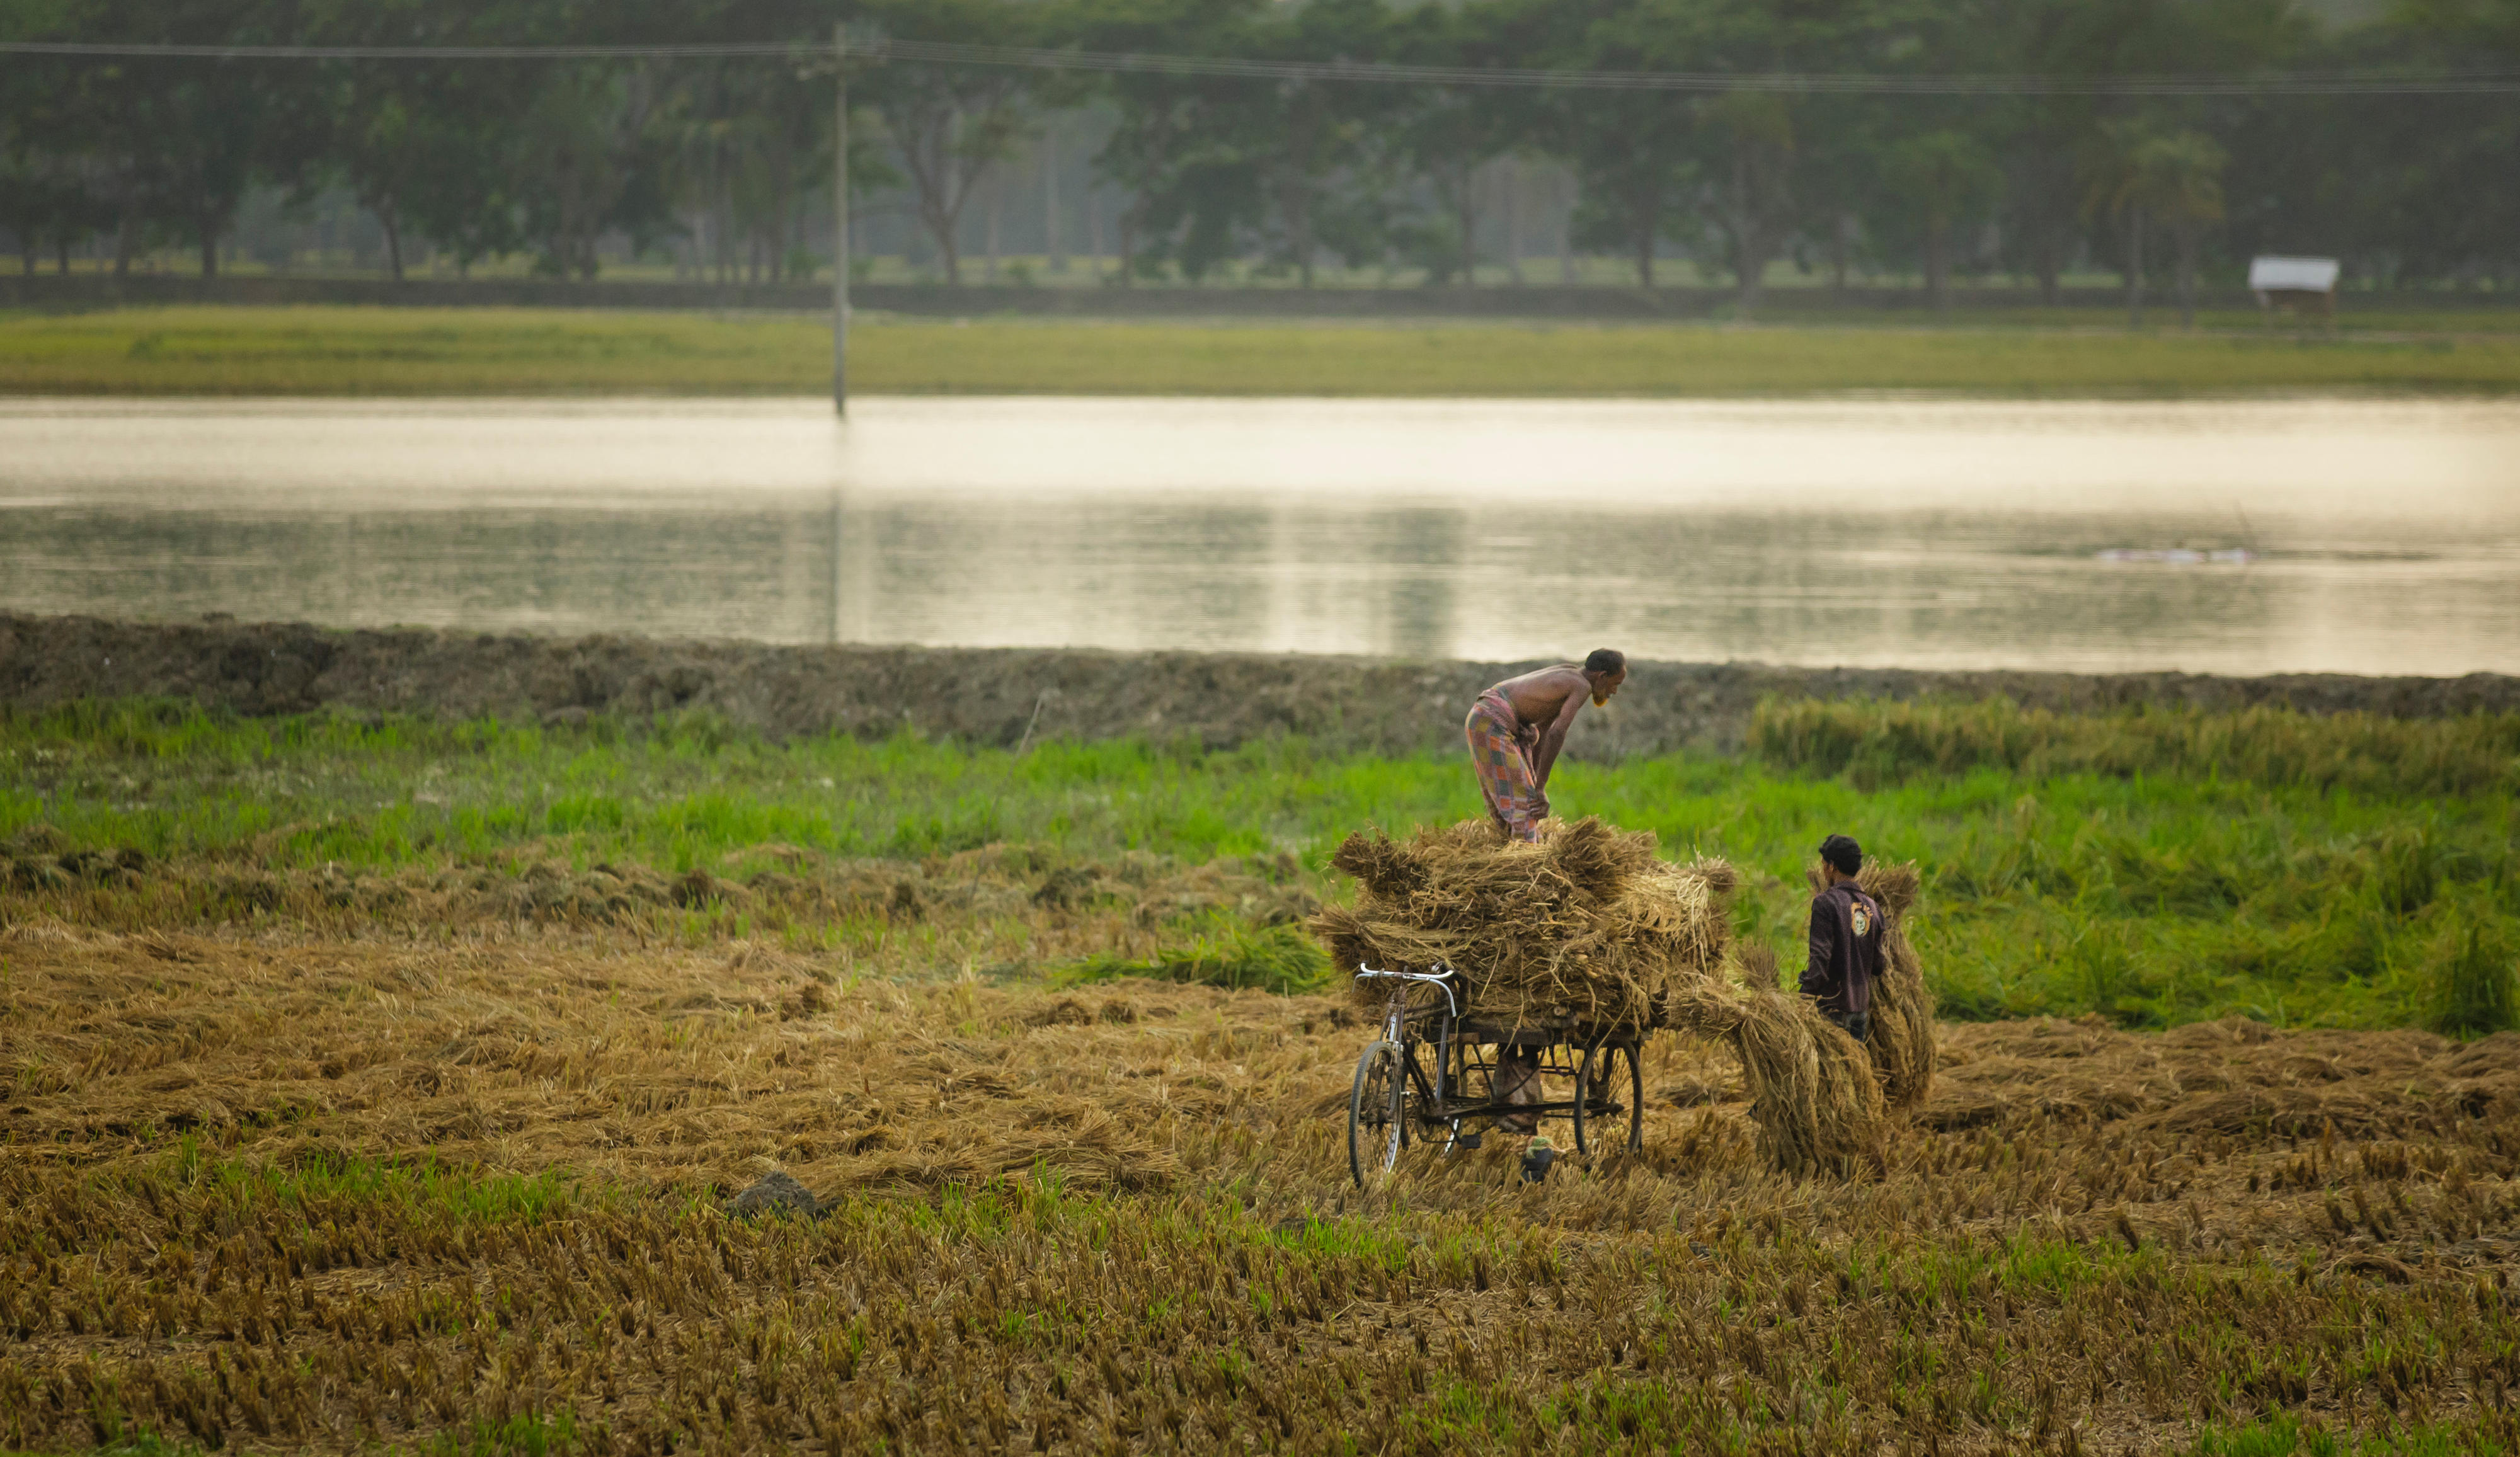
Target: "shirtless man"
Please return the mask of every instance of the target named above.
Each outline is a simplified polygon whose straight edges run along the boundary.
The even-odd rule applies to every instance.
[[[1608,648],[1594,650],[1582,664],[1562,663],[1500,683],[1482,694],[1464,723],[1477,781],[1494,818],[1512,839],[1537,841],[1539,824],[1551,812],[1544,790],[1567,732],[1585,700],[1604,706],[1627,677],[1622,653]]]
[[[1551,812],[1544,788],[1570,727],[1586,700],[1603,706],[1625,681],[1625,659],[1619,651],[1605,648],[1592,652],[1582,665],[1559,664],[1503,682],[1483,693],[1466,718],[1465,728],[1476,777],[1493,817],[1510,838],[1537,842],[1540,824]],[[1492,1094],[1508,1106],[1533,1103],[1539,1073],[1539,1050],[1508,1045],[1499,1047]],[[1535,1115],[1518,1113],[1502,1116],[1496,1126],[1504,1133],[1532,1133],[1538,1128]],[[1547,1146],[1537,1140],[1522,1172],[1531,1182],[1546,1174],[1550,1156],[1539,1151]]]

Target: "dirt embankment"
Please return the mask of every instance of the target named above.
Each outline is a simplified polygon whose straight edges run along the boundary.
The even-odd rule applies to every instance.
[[[705,708],[777,737],[837,730],[883,735],[899,729],[1009,747],[1029,739],[1141,734],[1221,747],[1282,734],[1302,734],[1330,749],[1404,752],[1457,745],[1466,708],[1485,685],[1531,664],[1388,661],[1347,657],[1184,652],[775,645],[751,642],[509,636],[432,630],[331,631],[301,624],[153,623],[0,614],[0,704],[23,711],[87,697],[164,695],[258,716],[323,708],[458,716],[494,713],[551,718]],[[2276,703],[2315,713],[2358,711],[2419,719],[2479,711],[2520,711],[2520,678],[2483,674],[2448,679],[2292,675],[2246,679],[2170,673],[2100,676],[2003,671],[1941,672],[1639,662],[1609,715],[1584,714],[1567,750],[1577,758],[1613,759],[1688,746],[1736,747],[1761,697],[2011,697],[2027,706],[2085,711],[2156,703],[2223,710]]]

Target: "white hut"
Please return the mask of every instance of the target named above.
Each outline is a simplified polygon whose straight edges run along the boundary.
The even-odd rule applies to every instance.
[[[2341,270],[2337,259],[2306,256],[2260,255],[2252,259],[2247,283],[2263,309],[2285,308],[2332,317],[2335,292]]]

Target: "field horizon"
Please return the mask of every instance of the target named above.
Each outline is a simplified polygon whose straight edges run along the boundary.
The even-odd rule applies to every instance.
[[[852,328],[851,389],[866,394],[1023,394],[1387,397],[1729,398],[1883,392],[2000,398],[2213,398],[2279,393],[2504,397],[2520,387],[2520,315],[2449,313],[2375,315],[2333,331],[2268,324],[2248,315],[2211,315],[2204,330],[2105,328],[2085,321],[1845,324],[1090,321],[1005,317],[947,320],[864,318]],[[634,394],[699,395],[823,394],[830,389],[829,318],[546,309],[192,306],[77,313],[0,312],[0,394],[394,396]]]

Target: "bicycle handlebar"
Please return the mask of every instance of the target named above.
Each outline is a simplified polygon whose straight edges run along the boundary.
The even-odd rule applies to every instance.
[[[1418,983],[1436,986],[1446,995],[1449,1014],[1458,1019],[1460,1015],[1454,993],[1455,980],[1458,976],[1457,970],[1447,965],[1438,973],[1414,973],[1376,969],[1360,962],[1356,978],[1360,981],[1371,979],[1386,979]]]

